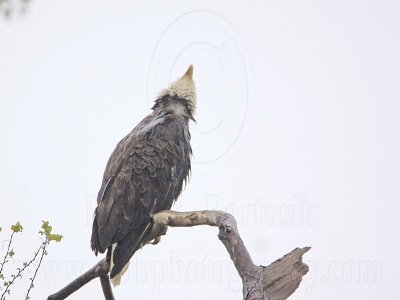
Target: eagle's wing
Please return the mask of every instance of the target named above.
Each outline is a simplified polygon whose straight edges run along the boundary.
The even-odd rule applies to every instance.
[[[145,241],[146,231],[151,228],[151,214],[171,208],[173,202],[179,195],[182,189],[182,185],[190,170],[190,148],[188,130],[186,123],[176,118],[165,116],[154,119],[145,120],[119,143],[110,158],[104,174],[103,183],[98,195],[98,205],[95,211],[91,243],[95,253],[102,253],[114,243],[118,243],[113,254],[114,266],[110,276],[117,275],[134,253]]]

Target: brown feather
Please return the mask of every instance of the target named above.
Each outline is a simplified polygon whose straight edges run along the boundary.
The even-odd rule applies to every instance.
[[[107,164],[97,201],[98,205],[95,211],[91,242],[91,246],[95,253],[102,253],[113,244],[118,243],[113,255],[114,266],[110,273],[111,278],[119,272],[146,239],[146,231],[152,223],[151,214],[170,208],[181,192],[183,184],[190,172],[190,161],[191,151],[188,121],[193,118],[187,109],[187,115],[177,114],[169,108],[168,103],[173,103],[174,107],[185,104],[181,99],[177,99],[165,95],[163,99],[159,99],[153,112],[139,123],[127,136],[118,143]]]

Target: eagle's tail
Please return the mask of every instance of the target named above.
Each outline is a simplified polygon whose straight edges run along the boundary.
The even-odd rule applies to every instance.
[[[122,241],[113,244],[111,248],[110,259],[110,277],[113,284],[115,286],[119,285],[122,275],[127,271],[129,264],[129,260],[137,250],[141,248],[143,244],[146,240],[146,235],[152,227],[153,223],[152,219],[143,230],[142,228],[132,230],[128,237]]]
[[[121,281],[122,276],[125,274],[129,266],[129,260],[127,264],[125,264],[125,265],[120,272],[113,277],[111,278],[111,282],[115,288],[116,287],[119,286]],[[110,266],[110,270],[113,270],[114,266],[114,261],[113,257],[114,251],[117,245],[117,243],[114,243],[109,249],[107,253],[107,261],[108,261]]]

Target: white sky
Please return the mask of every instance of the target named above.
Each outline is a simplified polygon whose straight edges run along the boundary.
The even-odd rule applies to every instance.
[[[192,179],[174,209],[181,210],[208,209],[226,210],[235,215],[243,238],[256,263],[266,265],[298,246],[313,246],[304,258],[311,270],[291,299],[393,299],[397,293],[399,240],[400,160],[400,72],[400,5],[395,1],[207,1],[66,1],[34,0],[27,15],[0,22],[0,226],[6,227],[19,220],[26,228],[16,239],[16,262],[28,259],[39,244],[37,230],[42,220],[47,220],[65,236],[61,244],[51,245],[31,299],[42,299],[65,285],[97,261],[89,246],[93,208],[107,159],[118,141],[148,113],[154,96],[193,63],[198,92],[198,123],[191,126],[194,155]],[[171,229],[158,245],[146,247],[133,258],[129,272],[115,293],[117,299],[205,299],[241,299],[241,283],[228,255],[216,236],[216,229],[205,228]],[[101,299],[100,282],[94,281],[73,295],[70,299]],[[15,287],[11,299],[20,299],[27,286],[27,277]],[[8,239],[3,230],[0,240]]]

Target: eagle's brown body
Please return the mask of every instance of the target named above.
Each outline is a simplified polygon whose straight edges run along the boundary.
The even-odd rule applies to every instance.
[[[183,185],[189,174],[191,166],[190,162],[191,152],[189,126],[189,120],[193,118],[192,104],[179,93],[170,92],[166,90],[156,101],[152,113],[142,120],[125,138],[120,141],[111,156],[106,167],[97,200],[98,205],[95,211],[91,241],[91,246],[96,255],[108,249],[113,266],[110,273],[111,278],[118,274],[137,250],[146,242],[146,234],[151,227],[152,223],[151,215],[160,211],[170,209],[173,203],[181,193]],[[117,246],[112,250],[112,245]]]

